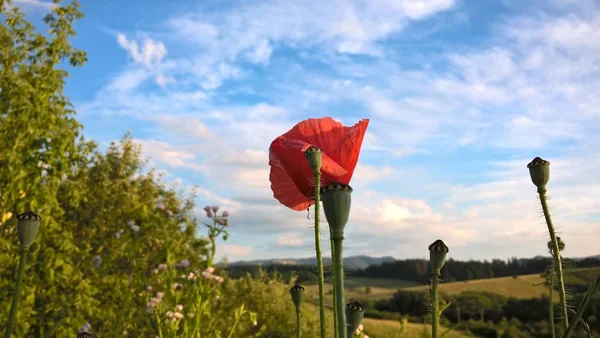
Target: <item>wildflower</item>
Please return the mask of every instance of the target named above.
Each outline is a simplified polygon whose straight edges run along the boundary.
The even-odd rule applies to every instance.
[[[93,266],[97,268],[98,267],[99,267],[102,261],[102,259],[100,255],[96,255],[93,259]]]
[[[224,279],[223,277],[219,276],[215,276],[213,277],[215,281],[220,284],[223,283]]]
[[[167,311],[166,314],[167,318],[172,318],[174,315],[175,314],[171,311]]]
[[[132,220],[131,220],[127,222],[127,225],[131,227],[131,226],[135,225],[135,222]]]
[[[196,276],[193,272],[190,272],[187,277],[188,280],[196,280],[197,277]]]
[[[134,232],[138,232],[140,228],[140,227],[136,225],[132,225],[134,226],[131,226],[131,228]]]
[[[219,207],[217,206],[212,206],[211,208],[214,213],[216,213],[219,209]]]
[[[369,121],[368,119],[364,119],[351,127],[346,127],[329,117],[315,119],[308,119],[299,123],[286,133],[278,137],[271,143],[269,151],[270,178],[272,190],[276,199],[293,210],[305,210],[314,203],[311,199],[314,195],[314,186],[313,171],[310,166],[306,164],[305,151],[312,146],[316,147],[322,151],[321,184],[325,186],[334,183],[348,184],[357,163],[361,146]]]
[[[174,283],[173,285],[173,289],[181,289],[182,287],[182,285],[178,283]]]
[[[213,267],[209,267],[206,269],[204,270],[211,274],[214,272],[215,268]]]
[[[164,293],[162,292],[157,292],[156,295],[157,298],[162,299],[164,297]]]
[[[152,291],[153,289],[153,287],[149,285],[146,287],[147,291]]]
[[[189,260],[185,259],[181,260],[179,263],[183,268],[187,268],[190,264]]]
[[[88,332],[91,328],[91,324],[88,322],[82,326],[79,331],[79,333]]]
[[[169,209],[167,209],[166,212],[168,215],[168,216],[172,216],[173,214],[173,212]]]
[[[176,309],[179,313],[180,312],[183,310],[184,306],[180,304],[179,303],[176,307]]]
[[[123,229],[119,229],[121,230],[117,231],[114,235],[116,239],[119,239],[123,231]]]
[[[172,315],[176,318],[179,319],[183,319],[184,317],[184,315],[183,314],[179,312],[176,312]]]
[[[216,295],[215,298],[215,300],[219,300],[220,299],[220,295]]]
[[[204,278],[209,279],[210,279],[214,276],[209,272],[207,271],[203,271],[201,274]]]
[[[156,206],[157,210],[158,209],[164,210],[165,209],[165,205],[161,203],[157,203]]]
[[[253,321],[252,324],[252,326],[255,326],[253,327],[257,326],[257,321]]]
[[[151,270],[152,275],[153,274],[157,274],[159,272],[158,269],[154,268]]]
[[[229,214],[227,210],[225,210],[224,212],[223,210],[222,217],[229,217]]]
[[[167,268],[167,264],[162,263],[158,265],[158,269],[161,270],[166,270]]]

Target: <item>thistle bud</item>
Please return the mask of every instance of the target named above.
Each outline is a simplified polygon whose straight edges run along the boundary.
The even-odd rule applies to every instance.
[[[359,302],[355,301],[354,302],[348,303],[345,308],[346,316],[347,328],[347,332],[354,333],[361,324],[365,311],[365,309]]]
[[[348,185],[337,183],[333,183],[329,185],[321,188],[321,198],[326,218],[330,228],[332,239],[343,239],[344,228],[348,220],[350,209],[352,188]]]
[[[322,164],[322,153],[320,149],[314,146],[310,146],[305,152],[305,155],[307,159],[309,165],[313,171],[314,176],[315,175],[320,174],[320,172]]]
[[[444,264],[446,259],[446,256],[449,251],[448,247],[444,243],[442,240],[438,239],[429,246],[428,248],[430,252],[430,263],[432,272],[438,275],[440,274],[440,271]]]
[[[304,300],[304,294],[305,288],[299,285],[294,285],[290,290],[291,297],[293,302],[297,312],[301,310],[301,306]]]
[[[222,217],[226,218],[229,217],[229,212],[226,210],[222,212]]]
[[[17,215],[17,225],[18,237],[22,248],[27,249],[31,246],[38,232],[40,223],[41,217],[35,214],[31,211],[25,211],[27,212]]]
[[[531,179],[533,183],[537,188],[538,193],[546,193],[546,184],[548,183],[550,175],[550,169],[549,171],[550,162],[543,159],[539,157],[535,157],[527,166],[529,168]]]
[[[216,213],[219,209],[219,207],[217,206],[212,206],[211,208],[214,213]]]

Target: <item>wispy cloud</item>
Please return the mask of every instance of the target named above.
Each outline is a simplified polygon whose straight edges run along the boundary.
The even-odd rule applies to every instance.
[[[166,13],[164,21],[138,32],[123,32],[115,37],[114,47],[127,51],[124,68],[91,99],[76,106],[86,119],[132,119],[140,124],[135,137],[158,166],[187,182],[201,185],[199,203],[219,203],[232,210],[232,232],[253,244],[228,247],[232,255],[257,257],[274,253],[263,249],[274,245],[282,256],[299,255],[298,249],[310,244],[302,234],[309,232],[312,223],[305,214],[287,210],[273,198],[268,177],[268,147],[271,141],[303,118],[329,115],[349,125],[366,116],[371,120],[353,182],[353,207],[348,232],[349,252],[404,257],[425,256],[427,244],[441,236],[449,245],[453,256],[458,258],[524,256],[545,253],[545,230],[525,165],[537,154],[552,160],[551,193],[556,210],[556,220],[567,242],[583,244],[567,248],[574,255],[594,254],[598,216],[600,179],[595,178],[600,165],[597,160],[600,124],[600,48],[593,34],[600,29],[600,8],[592,1],[550,3],[514,9],[511,4],[485,22],[470,14],[470,4],[447,0],[425,1],[388,1],[280,2],[267,0],[243,3],[228,8],[195,7],[180,13]],[[455,14],[463,19],[450,21],[438,31],[430,29],[436,19],[444,20]],[[484,37],[476,42],[466,38],[474,26]]]

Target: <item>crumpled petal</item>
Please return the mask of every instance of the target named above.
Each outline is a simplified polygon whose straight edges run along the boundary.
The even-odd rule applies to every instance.
[[[369,120],[365,118],[352,127],[346,127],[329,117],[316,119],[308,119],[299,123],[286,133],[275,139],[272,143],[269,150],[269,163],[271,167],[270,178],[272,190],[276,199],[293,210],[304,210],[314,203],[311,198],[314,194],[314,179],[312,171],[307,162],[304,152],[312,145],[317,147],[323,152],[321,174],[321,187],[334,182],[348,184],[351,178],[359,156],[362,143]]]

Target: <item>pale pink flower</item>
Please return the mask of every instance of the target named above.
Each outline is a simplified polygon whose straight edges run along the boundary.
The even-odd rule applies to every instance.
[[[180,312],[183,310],[184,306],[180,304],[179,303],[176,307],[176,309],[179,313]]]
[[[218,284],[223,283],[224,279],[223,277],[219,276],[214,276],[215,282],[216,280]]]
[[[184,315],[179,312],[175,312],[174,315],[175,318],[179,319],[183,319],[184,317]]]
[[[209,279],[213,277],[213,276],[210,272],[206,271],[203,271],[201,274],[203,277]]]
[[[157,210],[158,209],[164,210],[165,208],[164,204],[160,203],[157,203],[156,206]]]
[[[173,318],[174,314],[172,311],[170,311],[166,312],[167,319],[168,318]]]
[[[164,297],[164,293],[162,292],[157,292],[156,295],[156,297],[162,299]]]
[[[159,264],[158,267],[159,270],[166,270],[168,268],[167,264],[161,263],[163,264]]]
[[[159,272],[158,269],[155,268],[151,270],[152,275],[153,274],[157,274]]]
[[[226,217],[225,218],[229,216],[229,214],[227,210],[225,210],[224,212],[223,210],[222,217]]]
[[[211,274],[215,271],[215,268],[213,267],[207,267],[209,268],[205,269],[205,271]]]
[[[147,291],[152,291],[153,289],[153,287],[149,285],[149,286],[146,287]]]

